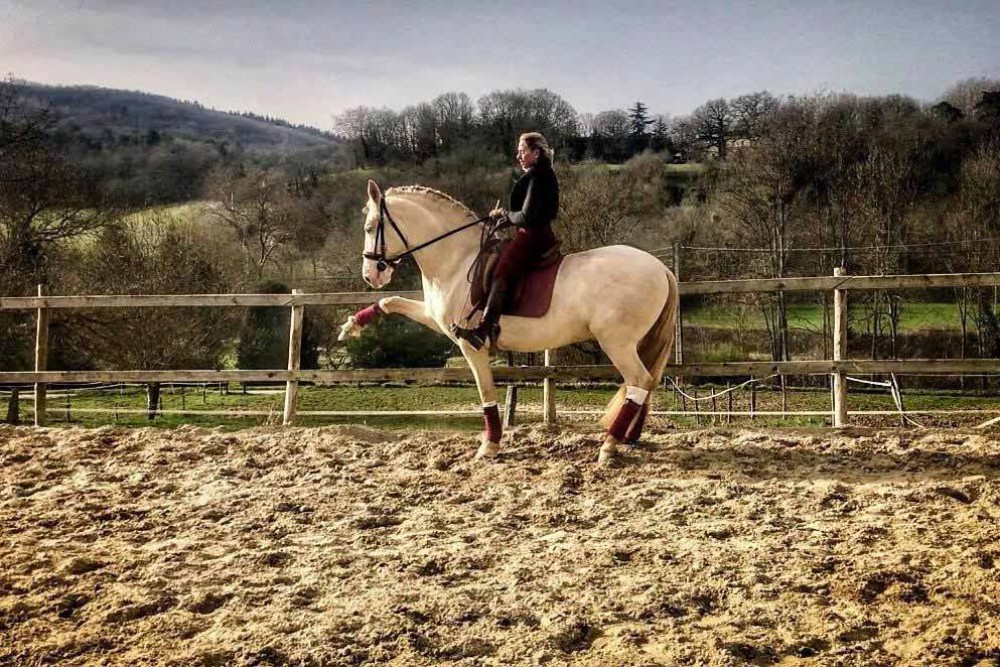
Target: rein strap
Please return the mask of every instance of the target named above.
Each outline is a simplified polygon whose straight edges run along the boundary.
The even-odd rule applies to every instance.
[[[420,250],[464,230],[489,220],[489,216],[484,216],[438,236],[411,248],[406,238],[393,218],[387,207],[386,197],[382,196],[380,204],[379,221],[376,231],[375,246],[379,252],[363,252],[363,258],[378,261],[378,271],[383,271],[390,266],[394,268],[402,260]],[[386,254],[386,241],[385,222],[387,218],[393,229],[402,241],[407,250],[390,259]]]

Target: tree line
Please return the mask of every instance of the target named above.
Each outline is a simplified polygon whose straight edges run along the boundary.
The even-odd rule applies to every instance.
[[[481,212],[506,195],[517,174],[509,165],[518,133],[539,129],[554,143],[563,193],[558,232],[568,251],[624,242],[651,249],[669,248],[674,242],[756,252],[685,252],[684,279],[829,274],[836,265],[855,273],[998,271],[1000,180],[998,82],[971,80],[959,83],[930,106],[904,96],[862,97],[842,93],[780,98],[764,92],[708,101],[687,117],[656,116],[640,101],[628,109],[581,115],[551,91],[495,91],[474,103],[466,95],[452,92],[399,112],[359,107],[339,116],[336,129],[347,138],[337,155],[263,155],[209,146],[204,161],[168,149],[184,140],[163,131],[108,136],[127,167],[116,180],[91,164],[76,142],[67,140],[53,112],[25,102],[14,85],[0,85],[0,294],[29,295],[40,282],[52,293],[164,293],[286,290],[290,286],[327,291],[360,291],[361,210],[366,179],[373,176],[386,185],[417,183],[439,188]],[[262,313],[216,311],[180,318],[170,313],[97,313],[62,311],[53,320],[53,368],[218,366],[235,354],[241,367],[274,363],[267,355],[283,346],[261,331],[281,331],[283,323]],[[865,296],[863,318],[851,324],[870,332],[871,356],[894,356],[903,303],[896,294]],[[999,356],[995,304],[988,290],[965,290],[957,295],[965,325],[977,334],[968,353]],[[31,319],[9,314],[0,315],[0,367],[30,368]],[[772,357],[787,359],[791,351],[787,303],[781,295],[759,301],[767,317]],[[312,309],[314,320],[306,349],[324,350],[323,364],[341,363],[331,335],[343,314]],[[401,289],[418,286],[416,270],[408,265],[393,280]],[[198,201],[182,213],[150,203]],[[428,338],[423,351],[443,360],[440,343]],[[158,200],[135,195],[160,189],[173,193]],[[129,150],[162,158],[129,161]],[[358,348],[348,356],[360,360],[367,352]]]

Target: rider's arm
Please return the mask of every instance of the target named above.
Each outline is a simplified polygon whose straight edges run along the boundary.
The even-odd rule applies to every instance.
[[[539,224],[535,219],[537,216],[532,206],[533,193],[537,182],[537,178],[532,178],[528,185],[524,201],[520,210],[508,213],[508,219],[511,224],[518,227],[531,227]]]
[[[550,171],[537,173],[528,184],[521,210],[510,214],[511,223],[519,227],[535,228],[544,226],[552,222],[557,217],[559,201],[558,183],[553,173]]]

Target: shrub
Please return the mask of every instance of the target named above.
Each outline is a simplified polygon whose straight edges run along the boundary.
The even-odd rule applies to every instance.
[[[422,367],[442,367],[453,352],[454,345],[448,338],[404,317],[396,316],[382,317],[377,323],[367,326],[361,336],[347,341],[346,346],[351,357],[353,366],[359,368]]]

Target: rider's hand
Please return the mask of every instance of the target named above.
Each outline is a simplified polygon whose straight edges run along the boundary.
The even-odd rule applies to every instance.
[[[490,212],[489,217],[494,221],[507,216],[508,214],[507,210],[503,208],[499,207],[494,209]]]

